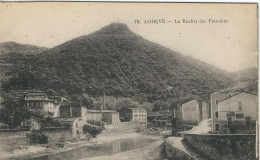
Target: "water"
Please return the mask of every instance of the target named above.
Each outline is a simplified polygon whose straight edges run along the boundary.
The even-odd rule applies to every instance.
[[[145,139],[138,137],[136,138],[130,138],[118,140],[98,145],[94,146],[89,146],[83,147],[76,149],[60,153],[53,154],[49,155],[45,155],[40,157],[34,158],[31,159],[33,160],[61,160],[59,159],[66,160],[75,160],[79,159],[88,158],[99,156],[106,156],[113,155],[113,154],[142,148],[155,141],[156,140],[149,139]]]

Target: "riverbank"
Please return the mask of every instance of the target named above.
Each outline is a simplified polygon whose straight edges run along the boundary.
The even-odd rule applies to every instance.
[[[57,131],[47,131],[43,133],[49,137],[48,139],[49,143],[47,144],[30,144],[29,139],[25,137],[27,136],[25,135],[29,133],[29,131],[11,132],[1,132],[0,135],[0,158],[1,160],[12,159],[21,159],[21,157],[31,157],[35,155],[42,154],[51,153],[56,150],[57,150],[61,149],[55,145],[59,142],[67,142],[71,143],[76,141],[71,135],[70,131],[68,130],[59,130]]]
[[[50,145],[28,145],[24,144],[20,145],[20,147],[11,152],[6,152],[3,154],[1,154],[1,159],[29,159],[33,157],[38,157],[60,153],[72,150],[76,150],[76,149],[88,146],[92,146],[101,145],[104,143],[107,143],[113,141],[130,138],[134,138],[138,137],[141,138],[154,139],[158,139],[158,137],[143,135],[139,133],[133,132],[114,132],[104,131],[103,133],[97,136],[97,138],[94,138],[89,141],[88,141],[66,142],[62,148],[52,146],[51,148]],[[20,135],[18,140],[17,141],[21,140],[21,137],[26,138],[21,135]]]
[[[97,156],[97,157],[81,159],[82,160],[101,160],[99,159],[105,160],[109,160],[113,159],[114,160],[132,160],[130,159],[139,160],[160,160],[164,159],[163,154],[162,156],[161,152],[163,149],[163,144],[164,140],[161,139],[160,141],[159,139],[155,141],[146,145],[145,147],[138,149],[128,151],[115,154],[107,156]]]

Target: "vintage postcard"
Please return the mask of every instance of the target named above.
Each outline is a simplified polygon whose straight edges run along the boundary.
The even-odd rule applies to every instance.
[[[58,159],[67,160],[184,160],[188,159],[205,160],[233,160],[258,159],[258,20],[258,4],[250,3],[164,3],[66,2],[1,2],[0,8],[0,159],[7,160],[15,159],[50,160]]]

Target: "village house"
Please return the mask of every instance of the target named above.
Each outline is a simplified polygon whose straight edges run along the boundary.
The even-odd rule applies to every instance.
[[[54,103],[54,100],[49,99],[46,95],[45,92],[36,90],[29,90],[25,92],[23,92],[24,99],[27,105],[30,109],[32,111],[36,113],[38,113],[46,116],[57,117],[59,116],[59,105],[58,103]]]
[[[143,126],[147,126],[147,110],[142,108],[131,108],[132,112],[131,119],[132,122],[138,122],[138,124]]]
[[[245,91],[255,93],[257,93],[257,81],[253,82],[250,80],[245,82],[240,82],[236,84],[235,85],[230,87],[216,92],[212,94],[211,95],[211,116],[212,130],[213,134],[214,132],[218,132],[219,125],[217,121],[218,121],[218,103],[223,100],[237,94],[242,92]]]
[[[82,108],[86,108],[86,106],[82,105],[81,102],[77,101],[62,101],[64,102],[60,104],[59,109],[59,117],[62,118],[70,118],[81,117],[82,115]]]
[[[115,126],[119,126],[120,124],[119,112],[117,112],[113,110],[103,110],[102,113],[102,121],[110,125]]]
[[[121,124],[119,116],[119,113],[113,110],[91,110],[84,108],[86,107],[81,107],[81,112],[82,114],[80,118],[77,118],[73,120],[72,129],[72,133],[74,137],[78,137],[82,135],[83,135],[83,127],[87,125],[92,125],[102,127],[106,129],[112,129],[117,128],[115,129],[120,129],[120,124]]]
[[[119,113],[113,110],[94,110],[82,109],[84,110],[82,116],[82,118],[86,119],[88,123],[93,124],[98,123],[100,125],[101,121],[102,122],[108,125],[116,126],[120,126],[120,122]]]
[[[242,133],[247,133],[247,132],[255,129],[255,125],[258,118],[258,103],[257,99],[258,99],[257,95],[243,91],[244,92],[237,93],[229,97],[218,102],[218,109],[215,113],[215,132],[221,133],[225,132]]]

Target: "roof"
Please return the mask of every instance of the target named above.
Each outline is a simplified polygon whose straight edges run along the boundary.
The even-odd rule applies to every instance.
[[[183,105],[189,103],[193,101],[199,102],[198,101],[197,99],[193,99],[191,100],[190,100],[184,103],[181,104]]]
[[[258,96],[256,94],[249,92],[244,91],[240,92],[229,97],[219,101],[218,103],[219,103],[226,100],[236,96],[242,93],[252,94],[253,95]]]
[[[33,98],[29,99],[26,99],[26,101],[46,101],[53,102],[55,101],[50,99],[44,98]]]
[[[132,110],[145,110],[147,109],[141,108],[129,108]]]
[[[117,111],[111,110],[87,110],[87,112],[98,113],[119,113]]]

